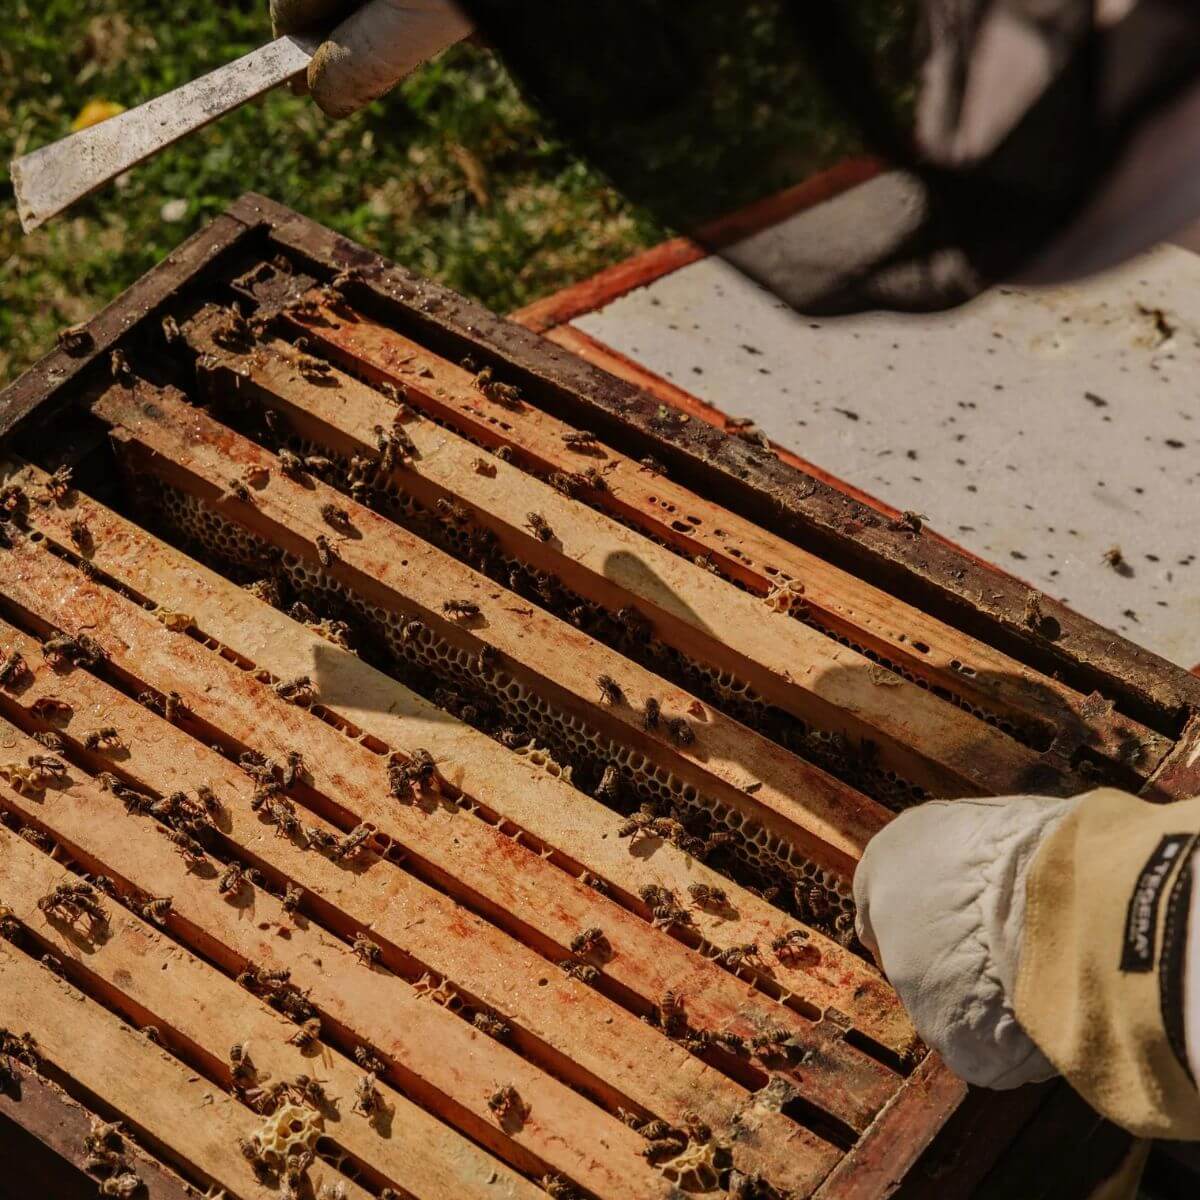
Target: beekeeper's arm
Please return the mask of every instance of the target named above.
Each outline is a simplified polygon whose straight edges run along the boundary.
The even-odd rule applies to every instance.
[[[345,15],[352,6],[341,0],[271,0],[271,14],[276,33],[327,33],[308,69],[307,83],[314,100],[329,116],[344,117],[385,93],[419,65],[472,32],[471,23],[450,0],[371,0]]]
[[[1098,1112],[1140,1137],[1200,1139],[1200,1097],[1194,1080],[1200,1065],[1200,916],[1194,877],[1200,833],[1200,799],[1156,806],[1110,788],[1068,800],[1022,797],[928,803],[901,815],[870,842],[854,879],[860,938],[876,955],[924,1039],[968,1082],[1003,1089],[1061,1074]]]

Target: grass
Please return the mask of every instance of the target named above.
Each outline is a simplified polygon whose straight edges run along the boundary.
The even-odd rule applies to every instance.
[[[501,65],[482,48],[461,45],[422,69],[384,100],[345,122],[330,122],[308,101],[280,89],[172,148],[28,237],[20,232],[7,173],[0,177],[0,385],[48,349],[60,327],[85,319],[248,188],[263,192],[405,264],[503,312],[583,277],[664,236],[649,218],[632,208],[558,144],[519,96]],[[0,53],[0,163],[65,134],[84,103],[99,98],[132,106],[248,51],[271,36],[264,0],[48,0],[12,0]]]

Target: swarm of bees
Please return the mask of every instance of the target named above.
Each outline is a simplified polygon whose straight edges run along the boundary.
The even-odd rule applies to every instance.
[[[91,668],[101,663],[106,657],[104,649],[87,634],[72,635],[61,634],[50,637],[42,644],[43,655],[52,666],[56,668],[68,663],[81,668]]]
[[[37,903],[39,910],[48,916],[53,916],[70,923],[87,914],[93,930],[107,926],[108,922],[107,914],[93,886],[85,881],[71,881],[58,884],[51,892],[41,897]]]

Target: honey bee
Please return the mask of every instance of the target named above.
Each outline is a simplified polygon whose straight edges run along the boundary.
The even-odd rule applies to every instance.
[[[69,662],[76,666],[84,668],[94,667],[104,660],[106,656],[102,648],[92,638],[85,634],[75,635],[60,634],[50,637],[42,646],[43,654],[53,667],[57,667]]]
[[[750,1039],[750,1046],[756,1050],[761,1050],[780,1047],[786,1044],[793,1036],[791,1031],[785,1027],[780,1026],[768,1030],[756,1035]]]
[[[123,1169],[100,1180],[98,1194],[102,1197],[116,1197],[120,1200],[129,1200],[141,1191],[143,1184],[141,1178],[132,1171]]]
[[[243,883],[242,867],[236,862],[230,862],[218,878],[218,893],[225,896],[234,895],[240,891]]]
[[[640,898],[649,906],[654,927],[669,929],[673,925],[694,925],[693,917],[688,911],[680,906],[674,894],[670,889],[658,885],[646,884],[639,889]]]
[[[747,1043],[744,1037],[735,1033],[726,1031],[719,1031],[711,1033],[711,1039],[714,1044],[732,1053],[741,1054],[747,1052]]]
[[[321,1023],[319,1018],[315,1017],[303,1021],[287,1040],[302,1050],[306,1049],[319,1039],[321,1032]]]
[[[582,1200],[582,1195],[564,1176],[554,1173],[543,1175],[540,1182],[542,1188],[552,1200]]]
[[[336,383],[333,367],[328,363],[311,355],[301,352],[296,356],[296,365],[302,376],[308,382],[323,385]]]
[[[72,487],[72,470],[69,466],[63,465],[58,468],[48,477],[44,486],[48,498],[60,504],[68,498]]]
[[[668,989],[664,993],[657,1007],[659,1022],[663,1030],[668,1037],[676,1038],[686,1032],[688,1023],[683,998],[672,989]]]
[[[284,700],[311,702],[316,698],[316,690],[311,679],[308,675],[302,675],[289,680],[281,681],[273,685],[273,690],[277,696]]]
[[[835,938],[843,947],[848,948],[852,946],[856,938],[855,917],[851,912],[840,912],[833,918],[833,929]]]
[[[337,862],[355,856],[375,831],[371,826],[365,823],[360,823],[351,831],[339,839],[332,852],[332,856]]]
[[[352,949],[355,954],[364,965],[371,965],[376,963],[380,960],[382,953],[381,947],[370,939],[363,933],[359,932],[355,936],[352,943]]]
[[[253,503],[253,498],[245,482],[239,479],[232,478],[227,481],[228,489],[231,495],[241,503],[249,504]]]
[[[282,446],[277,452],[277,458],[280,470],[283,475],[294,480],[302,480],[306,477],[305,464],[298,454]]]
[[[31,673],[22,655],[15,649],[6,655],[0,663],[0,687],[13,687],[20,684],[30,677]]]
[[[593,965],[566,958],[558,963],[559,968],[564,971],[567,976],[588,985],[594,984],[600,977],[600,971]]]
[[[608,943],[602,928],[594,926],[584,930],[573,938],[570,947],[573,954],[588,954],[605,948]]]
[[[384,1074],[385,1066],[382,1060],[368,1045],[361,1043],[354,1048],[353,1056],[357,1064],[366,1071],[377,1076]]]
[[[623,691],[617,681],[607,674],[601,674],[595,679],[600,692],[601,701],[613,705],[623,704],[625,699]]]
[[[665,1137],[649,1141],[641,1152],[644,1157],[651,1158],[675,1157],[682,1153],[687,1144],[686,1138],[680,1133],[673,1133]]]
[[[511,1029],[506,1023],[486,1012],[476,1012],[472,1023],[478,1029],[496,1040],[504,1040],[510,1035]]]
[[[51,731],[38,731],[32,735],[35,741],[47,749],[60,752],[64,750],[66,745],[65,741],[59,733]]]
[[[781,962],[789,963],[798,957],[802,948],[809,939],[808,931],[796,927],[774,938],[771,943],[771,947]]]
[[[151,897],[141,903],[138,908],[139,913],[145,918],[157,924],[162,924],[171,911],[172,905],[172,897]]]
[[[679,746],[689,746],[695,742],[695,733],[689,722],[683,716],[673,718],[666,718],[663,723],[672,741]]]
[[[382,1099],[376,1085],[376,1077],[374,1072],[367,1072],[356,1086],[353,1110],[365,1116],[369,1121],[373,1121],[380,1113],[382,1108]]]
[[[793,898],[801,917],[812,923],[821,924],[828,918],[831,908],[830,900],[822,887],[816,883],[805,884],[797,883],[793,890]]]
[[[721,951],[714,957],[714,961],[723,966],[734,968],[749,964],[750,960],[759,958],[759,948],[756,942],[732,945]]]
[[[610,889],[606,881],[590,872],[586,871],[580,876],[580,882],[596,891],[602,895],[607,895]]]
[[[38,909],[48,916],[54,916],[71,923],[86,914],[94,929],[108,925],[107,914],[93,886],[83,880],[59,883],[51,892],[44,895],[37,901]]]
[[[601,779],[594,792],[594,797],[610,804],[618,803],[621,794],[619,769],[614,764],[607,764],[604,769]]]
[[[506,1084],[495,1091],[488,1099],[488,1107],[502,1124],[512,1121],[523,1122],[529,1114],[528,1106],[511,1084]]]
[[[80,357],[90,352],[95,344],[93,336],[87,327],[86,323],[78,323],[62,329],[57,334],[57,344],[66,354],[72,357]]]
[[[319,455],[308,455],[303,458],[304,470],[320,476],[328,475],[334,468],[334,463],[327,457]]]
[[[309,825],[302,828],[306,847],[321,853],[331,853],[337,848],[338,838],[334,833],[317,826]]]
[[[41,697],[31,707],[31,713],[40,719],[47,720],[69,720],[73,714],[73,707],[64,701],[53,697]]]
[[[118,730],[111,726],[103,726],[87,733],[84,739],[84,748],[90,751],[97,751],[103,753],[113,753],[127,749]]]
[[[659,700],[649,696],[645,701],[642,720],[643,728],[649,731],[658,727],[661,712]]]
[[[349,512],[345,509],[337,506],[332,503],[326,503],[321,506],[320,513],[325,522],[336,529],[345,532],[351,532],[353,527]]]
[[[159,826],[160,831],[180,852],[190,868],[198,865],[206,860],[204,848],[194,837],[182,830],[172,828],[165,826]]]
[[[86,522],[78,518],[71,521],[68,528],[69,536],[72,542],[81,553],[88,553],[93,547],[93,539]]]
[[[473,382],[476,387],[489,399],[508,409],[520,409],[522,402],[521,390],[513,385],[494,380],[491,367],[485,367],[476,374]]]
[[[267,801],[262,808],[268,824],[275,825],[278,835],[290,838],[298,836],[303,832],[301,824],[297,818],[291,805],[283,801],[277,799]]]
[[[664,466],[651,456],[648,455],[643,457],[639,460],[640,469],[655,476],[666,476],[666,470]]]
[[[465,620],[476,618],[480,615],[480,609],[478,605],[468,600],[454,599],[446,599],[442,605],[442,611],[456,619]]]
[[[436,780],[436,765],[428,750],[417,748],[406,762],[393,761],[388,764],[388,775],[391,794],[398,798],[406,798],[415,790],[426,791]]]
[[[562,494],[572,498],[578,496],[587,486],[587,480],[582,474],[571,472],[564,472],[558,471],[550,474],[548,481],[554,488]]]
[[[284,894],[281,901],[281,906],[286,913],[291,914],[297,911],[303,897],[303,890],[298,886],[290,883],[286,885]]]
[[[525,527],[537,538],[544,543],[553,539],[555,533],[542,515],[536,512],[528,512],[526,518]]]
[[[597,453],[599,448],[596,435],[588,431],[569,431],[562,434],[562,441],[567,448],[580,453],[592,454]]]
[[[514,456],[514,452],[513,447],[505,444],[494,449],[491,453],[499,460],[508,463],[512,463]]]
[[[889,521],[888,528],[896,532],[905,532],[915,536],[921,534],[927,515],[910,510],[905,510],[900,516]]]
[[[322,567],[327,569],[331,567],[336,556],[328,539],[325,535],[317,534],[314,540],[319,562]]]
[[[164,341],[170,346],[176,343],[182,338],[182,334],[176,318],[169,314],[164,316],[161,322],[161,329]]]
[[[694,903],[701,907],[725,908],[728,903],[727,894],[723,888],[699,882],[689,884],[688,891]]]

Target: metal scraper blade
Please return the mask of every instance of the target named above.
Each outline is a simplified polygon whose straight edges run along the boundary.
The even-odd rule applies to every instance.
[[[304,73],[320,38],[283,36],[214,71],[128,111],[11,161],[10,168],[22,228],[28,233],[85,196],[162,149],[261,94]]]

